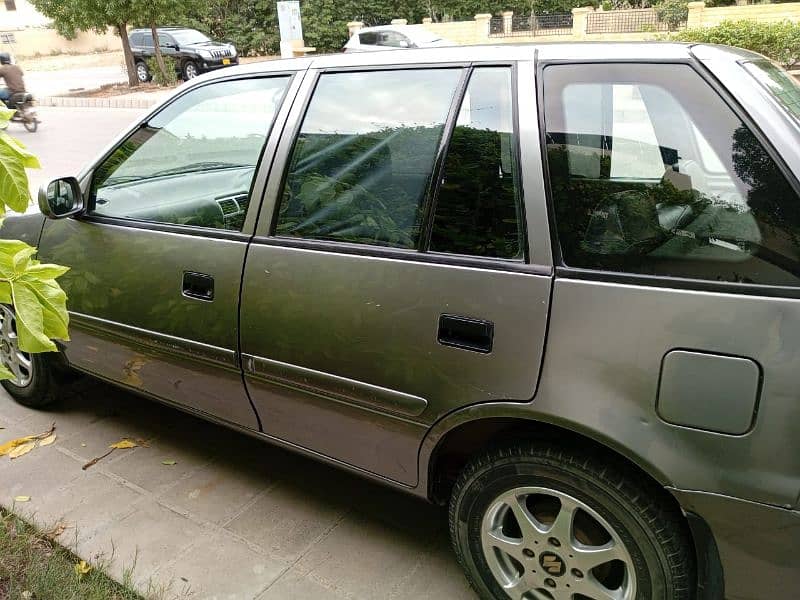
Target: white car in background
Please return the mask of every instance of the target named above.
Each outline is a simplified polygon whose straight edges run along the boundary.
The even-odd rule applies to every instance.
[[[382,51],[409,48],[418,48],[452,46],[456,44],[448,40],[440,37],[427,29],[422,25],[396,25],[363,28],[353,35],[344,47],[344,52]]]

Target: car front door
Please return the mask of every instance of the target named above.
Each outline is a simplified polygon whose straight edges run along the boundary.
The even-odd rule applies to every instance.
[[[520,164],[540,166],[535,121],[523,116],[523,133],[515,126],[514,65],[424,68],[309,73],[308,90],[314,91],[306,107],[298,106],[288,122],[297,135],[285,137],[270,182],[257,231],[246,262],[242,304],[242,348],[247,387],[267,434],[338,461],[408,485],[417,483],[417,456],[421,440],[431,424],[445,414],[464,405],[501,399],[526,402],[534,395],[541,358],[551,281],[546,219],[534,209],[523,212]],[[526,178],[525,195],[544,206],[540,176]],[[518,155],[519,135],[528,136],[523,153]]]
[[[269,76],[218,81],[188,90],[150,117],[110,152],[85,179],[88,211],[82,217],[46,222],[40,246],[41,259],[56,261],[72,268],[61,280],[69,298],[71,341],[65,345],[66,356],[72,366],[146,393],[243,426],[258,429],[258,423],[242,384],[237,352],[239,291],[245,252],[254,227],[263,181],[257,174],[261,154],[271,157],[270,132],[294,78],[289,73]]]

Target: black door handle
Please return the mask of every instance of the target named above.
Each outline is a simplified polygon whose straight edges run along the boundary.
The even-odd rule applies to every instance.
[[[213,301],[214,295],[214,278],[209,275],[193,272],[184,272],[183,277],[182,292],[184,296],[207,301]]]
[[[493,323],[489,321],[478,320],[460,316],[442,314],[439,320],[438,341],[443,345],[484,353],[491,353],[493,344]]]

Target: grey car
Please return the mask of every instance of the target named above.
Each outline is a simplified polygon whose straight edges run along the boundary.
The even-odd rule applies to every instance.
[[[447,506],[454,550],[477,594],[488,599],[771,599],[800,597],[800,90],[789,76],[759,55],[723,47],[654,43],[471,47],[337,55],[252,64],[193,79],[119,138],[78,177],[56,180],[40,193],[41,214],[8,219],[2,234],[39,245],[40,259],[72,267],[61,281],[69,296],[72,340],[55,353],[29,356],[15,349],[13,312],[3,309],[4,360],[18,378],[3,385],[20,403],[38,408],[56,398],[70,371],[81,371],[273,443],[289,448]]]

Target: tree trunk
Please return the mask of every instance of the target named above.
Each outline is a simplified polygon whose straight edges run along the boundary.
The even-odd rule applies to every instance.
[[[126,23],[120,23],[116,25],[117,31],[121,39],[128,78],[128,83],[130,87],[135,87],[139,85],[139,82],[136,71],[135,62],[130,45],[130,41],[128,36]]]
[[[169,77],[167,72],[167,68],[162,55],[157,32],[156,24],[153,21],[150,26],[152,34],[155,54],[156,61],[160,71],[161,71],[163,77],[163,81],[169,81]]]

